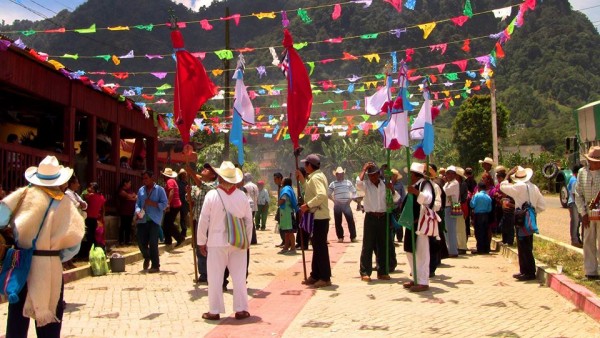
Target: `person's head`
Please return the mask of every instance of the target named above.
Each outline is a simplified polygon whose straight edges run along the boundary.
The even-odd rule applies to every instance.
[[[155,180],[153,171],[149,170],[146,170],[142,172],[142,182],[146,187],[150,187],[154,185]]]
[[[244,182],[249,183],[247,182],[252,182],[253,180],[253,178],[251,174],[249,173],[245,173],[243,179]]]
[[[424,178],[425,168],[425,164],[421,163],[414,162],[411,164],[410,171],[411,185],[417,183],[420,179]]]
[[[310,174],[315,171],[320,169],[320,159],[318,155],[316,154],[311,154],[301,161],[303,163],[307,173]]]
[[[374,163],[373,164],[372,162],[367,165],[367,169],[366,174],[367,175],[370,182],[374,184],[378,184],[380,182],[381,172],[380,168]]]
[[[594,146],[589,149],[588,153],[584,155],[588,162],[589,170],[593,171],[600,170],[600,146]]]
[[[73,191],[77,192],[80,188],[80,184],[78,178],[74,175],[72,175],[69,179],[67,184],[67,188]]]
[[[120,183],[119,186],[118,190],[124,189],[127,190],[131,188],[131,179],[129,178],[123,178]]]
[[[279,172],[277,172],[273,174],[273,180],[274,182],[278,187],[282,185],[283,175]]]
[[[100,188],[97,182],[90,182],[88,186],[88,192],[93,193],[100,193]]]
[[[209,163],[205,163],[203,166],[200,174],[201,174],[202,181],[207,182],[213,182],[217,179],[217,175],[213,168]]]
[[[187,181],[187,172],[182,167],[178,173],[178,179],[182,181]]]
[[[482,177],[481,182],[485,183],[487,187],[491,187],[494,186],[494,181],[490,174],[488,172],[484,172],[482,175]]]
[[[284,177],[286,178],[283,178],[282,182],[282,186],[292,186],[292,179],[288,177]]]
[[[579,171],[582,167],[582,165],[580,164],[575,164],[572,168],[572,172],[573,176],[577,177]]]
[[[485,159],[483,160],[479,160],[479,162],[484,170],[485,172],[489,172],[494,164],[494,160],[489,157],[485,157]]]
[[[265,186],[265,182],[263,180],[259,180],[257,183],[257,188],[258,186],[259,190],[262,190]]]
[[[12,133],[7,136],[7,143],[19,143],[18,140],[18,136],[16,134]]]
[[[391,179],[392,183],[394,183],[394,184],[402,179],[403,176],[402,175],[397,169],[391,169],[392,174]]]
[[[478,190],[481,191],[486,191],[487,189],[487,184],[482,181],[478,183]]]
[[[345,170],[340,166],[338,166],[333,172],[334,176],[335,176],[337,181],[341,181],[344,180]]]
[[[499,183],[505,180],[507,175],[506,171],[498,171],[500,172],[496,172],[496,176],[497,180]]]
[[[471,167],[467,167],[466,169],[465,167],[465,176],[468,178],[472,178],[473,174],[473,169]]]
[[[454,166],[452,165],[446,168],[445,177],[447,182],[450,182],[456,179],[457,175],[456,174],[457,168]]]

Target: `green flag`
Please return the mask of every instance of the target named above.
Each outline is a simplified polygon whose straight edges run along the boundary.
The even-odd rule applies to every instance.
[[[413,230],[414,218],[413,207],[413,203],[414,195],[412,194],[408,194],[406,198],[406,201],[403,209],[399,218],[398,222],[401,226],[406,228],[410,230]]]

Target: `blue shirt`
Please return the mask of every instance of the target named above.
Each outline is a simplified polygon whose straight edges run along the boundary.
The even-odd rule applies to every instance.
[[[145,209],[145,214],[143,218],[137,221],[137,223],[146,223],[148,219],[159,225],[161,225],[163,217],[163,212],[166,208],[168,204],[168,200],[164,188],[154,183],[154,187],[149,191],[149,197],[147,194],[146,187],[142,186],[138,191],[136,204],[135,211],[136,214],[140,212],[140,210]],[[158,203],[158,207],[154,207],[149,205],[144,207],[145,202],[148,197],[150,200]]]
[[[492,208],[492,202],[491,198],[486,191],[479,191],[479,192],[475,194],[470,203],[470,207],[474,209],[474,213],[487,213],[491,212]]]
[[[574,199],[574,192],[575,184],[577,183],[577,179],[575,176],[571,176],[568,183],[567,187],[568,193],[568,200],[567,204],[570,204],[575,202]]]

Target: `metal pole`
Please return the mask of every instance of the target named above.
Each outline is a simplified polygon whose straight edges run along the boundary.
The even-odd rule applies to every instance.
[[[230,67],[230,63],[228,59],[224,59],[224,108],[225,116],[229,115],[230,109],[229,91],[230,87],[230,78],[231,78],[229,69]],[[223,160],[228,160],[230,151],[229,133],[224,133],[224,139]],[[229,50],[230,46],[230,20],[225,20],[225,49]],[[225,14],[226,19],[230,16],[229,7],[226,7]]]
[[[499,163],[498,139],[497,122],[496,99],[495,79],[491,78],[490,82],[491,102],[491,114],[492,134],[493,156],[493,160],[495,164]]]

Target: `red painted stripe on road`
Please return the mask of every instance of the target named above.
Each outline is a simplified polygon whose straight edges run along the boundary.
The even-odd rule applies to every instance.
[[[266,288],[255,293],[253,298],[249,301],[249,310],[251,317],[244,320],[236,320],[233,316],[222,319],[218,326],[208,333],[205,337],[280,337],[317,290],[301,284],[303,277],[302,261],[301,257],[297,262],[285,271],[276,276]],[[345,252],[348,243],[338,245],[334,228],[330,227],[328,238],[330,242],[329,252],[332,269]],[[306,251],[307,274],[309,274],[312,255],[312,251]],[[335,283],[334,275],[331,281]]]

